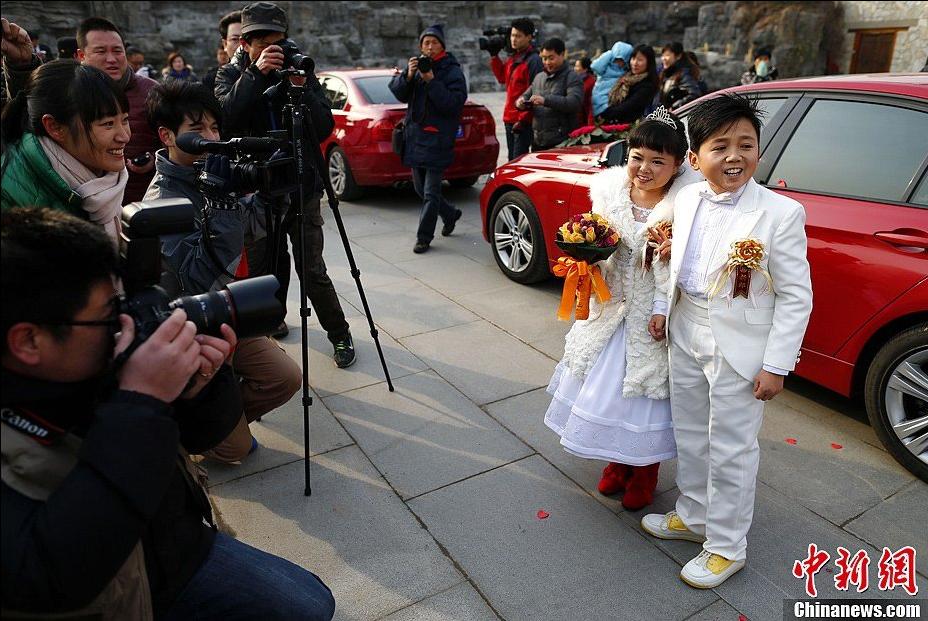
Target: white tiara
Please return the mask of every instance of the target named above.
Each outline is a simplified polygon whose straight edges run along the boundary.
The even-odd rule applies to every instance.
[[[677,125],[675,121],[664,106],[660,106],[645,118],[648,120],[653,120],[661,122],[670,126],[675,130],[677,129]]]

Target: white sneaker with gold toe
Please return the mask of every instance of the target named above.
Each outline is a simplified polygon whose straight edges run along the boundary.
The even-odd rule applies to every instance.
[[[703,543],[707,538],[688,529],[683,521],[675,511],[671,511],[666,514],[649,514],[644,516],[641,521],[641,525],[644,530],[653,536],[663,539],[672,540],[683,540],[692,541],[698,543]]]
[[[731,561],[719,555],[703,550],[698,556],[688,562],[683,568],[680,575],[682,580],[694,588],[707,589],[713,588],[718,586],[745,566],[745,561]]]

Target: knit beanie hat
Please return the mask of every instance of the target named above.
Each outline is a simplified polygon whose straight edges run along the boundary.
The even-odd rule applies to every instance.
[[[425,36],[435,36],[441,43],[443,48],[445,48],[445,38],[442,24],[435,24],[427,28],[420,34],[419,41],[420,46]]]

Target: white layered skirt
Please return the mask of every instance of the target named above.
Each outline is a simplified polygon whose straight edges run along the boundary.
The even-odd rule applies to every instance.
[[[553,398],[545,416],[545,424],[562,438],[560,442],[566,451],[583,458],[597,459],[637,466],[648,465],[676,457],[669,399],[656,400],[643,397],[624,398],[622,394],[626,363],[625,321],[616,330],[586,378],[582,380],[571,374],[563,363],[558,364],[547,389]]]

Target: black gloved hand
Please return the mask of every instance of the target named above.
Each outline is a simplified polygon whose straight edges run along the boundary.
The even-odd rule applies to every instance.
[[[228,156],[217,154],[209,154],[206,159],[202,170],[197,177],[197,187],[204,195],[208,207],[224,210],[238,209],[237,197],[233,192],[234,186],[231,161]]]

